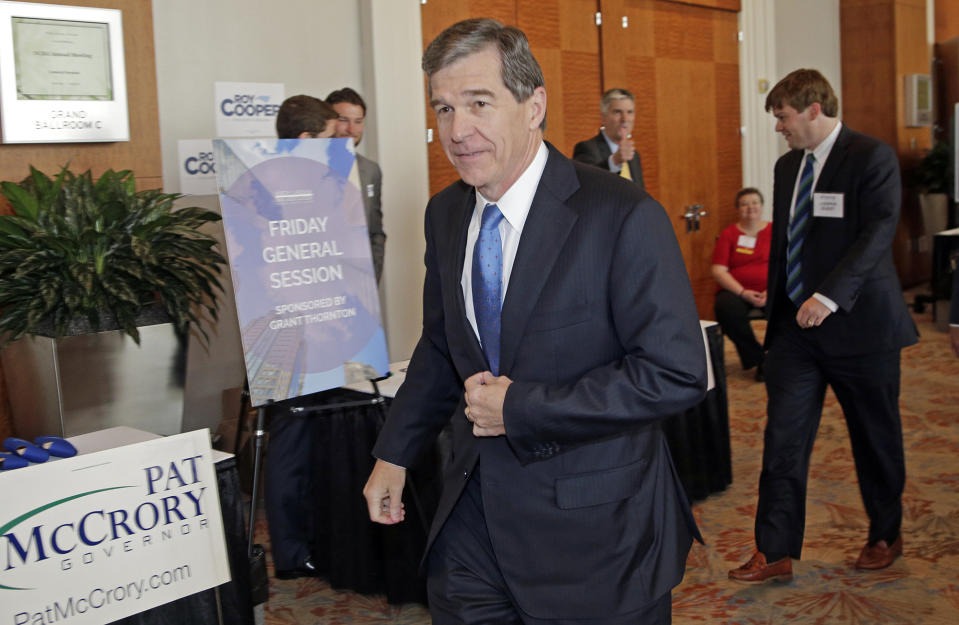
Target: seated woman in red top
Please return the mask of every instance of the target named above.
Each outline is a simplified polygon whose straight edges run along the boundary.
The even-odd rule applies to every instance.
[[[724,229],[717,240],[712,259],[712,274],[719,286],[715,301],[716,317],[724,333],[734,342],[744,369],[757,367],[756,380],[763,381],[763,351],[750,326],[747,316],[753,309],[763,309],[766,303],[766,290],[771,234],[771,224],[762,220],[763,198],[759,190],[754,188],[743,188],[736,194],[736,202],[740,215],[740,220]]]

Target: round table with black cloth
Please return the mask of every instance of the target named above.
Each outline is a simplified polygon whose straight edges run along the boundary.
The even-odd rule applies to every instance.
[[[703,499],[709,495],[724,490],[732,481],[731,458],[727,392],[724,359],[723,335],[718,324],[706,327],[706,336],[716,386],[708,391],[703,401],[683,413],[664,420],[662,426],[668,442],[679,477],[691,502]]]

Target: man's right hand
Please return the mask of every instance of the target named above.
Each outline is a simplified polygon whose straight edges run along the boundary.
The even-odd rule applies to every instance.
[[[405,517],[405,510],[402,501],[402,493],[405,483],[406,469],[378,459],[363,490],[363,494],[367,501],[370,519],[374,522],[390,525],[403,521]]]
[[[621,165],[625,162],[629,162],[633,157],[635,153],[635,147],[630,133],[619,142],[617,152],[613,155],[613,159],[616,164]]]

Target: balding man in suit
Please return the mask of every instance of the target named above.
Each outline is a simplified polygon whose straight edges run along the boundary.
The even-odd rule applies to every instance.
[[[593,138],[577,143],[574,149],[573,159],[602,168],[631,180],[642,189],[644,185],[643,173],[639,154],[632,139],[632,131],[635,119],[635,100],[633,94],[624,89],[616,88],[606,91],[601,98],[600,110],[603,123],[598,134]]]

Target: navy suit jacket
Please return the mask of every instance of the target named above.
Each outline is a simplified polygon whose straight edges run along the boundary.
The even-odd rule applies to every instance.
[[[812,341],[828,356],[848,356],[883,352],[914,344],[918,337],[914,322],[908,312],[894,264],[891,250],[900,214],[901,183],[897,157],[891,147],[873,138],[851,130],[844,124],[816,182],[814,193],[838,193],[843,195],[843,213],[841,217],[812,216],[802,247],[802,273],[806,298],[818,292],[836,302],[838,310],[826,318],[821,326],[803,331],[803,336]],[[803,150],[793,150],[780,157],[775,166],[773,227],[768,277],[769,317],[765,346],[788,323],[795,323],[795,308],[785,291],[787,231],[795,183],[803,157]]]
[[[505,437],[476,438],[463,410],[463,380],[488,367],[479,342],[468,321],[461,284],[468,226],[475,202],[475,189],[460,181],[434,196],[427,207],[423,332],[374,450],[376,457],[406,467],[446,424],[452,422],[452,459],[444,477],[444,489],[428,542],[432,543],[478,462],[487,527],[503,576],[522,611],[539,618],[595,618],[632,611],[667,592],[682,579],[691,539],[699,536],[658,421],[701,401],[705,387],[705,350],[687,273],[669,220],[660,204],[632,184],[570,160],[549,145],[549,157],[524,227],[502,309],[500,373],[513,380],[504,402]]]
[[[609,165],[608,160],[612,153],[606,140],[601,132],[593,138],[577,143],[574,149],[573,160],[593,165],[609,171]],[[641,188],[645,188],[640,156],[637,149],[629,162],[632,181]]]

